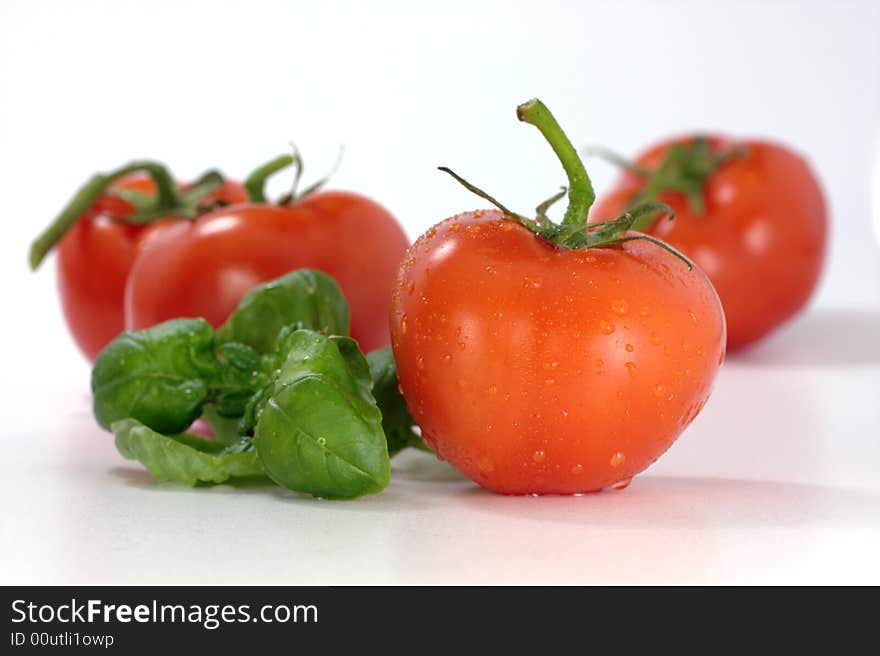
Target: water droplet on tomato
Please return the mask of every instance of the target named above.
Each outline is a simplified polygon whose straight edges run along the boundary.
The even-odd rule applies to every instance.
[[[450,363],[452,358],[451,354],[447,353],[445,353],[442,357],[442,362],[443,360],[444,364],[448,364]]]
[[[322,446],[326,445],[327,440],[326,439],[326,438],[322,436],[323,437],[318,437],[316,441],[317,441],[318,445]]]
[[[407,333],[407,316],[404,314],[401,319],[401,324],[400,326],[402,335]]]
[[[691,310],[688,310],[688,314],[694,324],[698,324],[698,318],[696,314]]]
[[[626,478],[621,480],[609,486],[611,490],[617,491],[626,489],[632,482],[632,477]]]
[[[480,471],[484,473],[489,473],[493,472],[495,468],[494,463],[490,457],[484,455],[477,458],[477,465]]]
[[[545,384],[549,386],[552,385],[556,384],[554,383],[556,382],[554,378],[548,378],[545,380]]]
[[[416,362],[418,369],[424,369],[424,360],[422,356],[418,356]]]
[[[667,356],[671,354],[671,350],[669,346],[665,346],[667,347],[664,347],[664,355],[666,355]]]
[[[579,475],[583,473],[584,469],[583,465],[579,463],[574,465],[571,469],[571,473],[575,475]]]
[[[610,335],[615,331],[615,327],[613,323],[606,320],[600,320],[600,330],[603,334]]]
[[[651,340],[654,345],[659,345],[661,344],[662,340],[659,335],[655,334],[657,333],[652,333],[651,336]]]
[[[621,316],[627,313],[628,309],[628,301],[621,299],[617,299],[611,302],[611,308],[614,313]]]
[[[546,453],[542,450],[537,450],[532,454],[532,458],[535,463],[540,463],[544,461],[546,457]]]
[[[697,346],[696,351],[697,355],[702,356],[706,355],[705,354],[705,348],[702,346]]]
[[[612,467],[617,467],[624,463],[625,459],[625,454],[617,450],[611,457],[609,462]]]
[[[661,384],[658,384],[653,387],[652,391],[655,396],[659,398],[665,395],[666,391],[665,387]]]
[[[546,370],[555,370],[558,366],[559,362],[554,360],[550,361],[547,361],[543,363],[543,368]]]
[[[636,377],[637,373],[637,368],[634,362],[625,362],[625,366],[627,369],[629,374],[632,378]]]
[[[628,352],[633,352],[634,350],[634,346],[631,344],[626,344],[625,346],[625,350]]]

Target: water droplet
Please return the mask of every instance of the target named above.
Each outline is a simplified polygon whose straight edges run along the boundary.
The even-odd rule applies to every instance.
[[[636,365],[632,362],[626,362],[625,365],[629,373],[630,377],[634,378],[637,374],[637,369]]]
[[[611,457],[609,462],[612,467],[617,467],[624,463],[626,458],[624,453],[617,451]]]
[[[458,345],[461,350],[465,350],[466,346],[466,343],[462,341],[463,342],[458,342]]]
[[[492,265],[487,265],[485,268],[486,272],[492,274],[497,274],[497,272],[496,268]]]
[[[697,355],[702,356],[706,355],[705,354],[705,348],[702,346],[697,346],[696,351]]]
[[[612,490],[616,490],[617,491],[626,489],[632,483],[632,478],[626,478],[611,485],[610,488]]]
[[[320,446],[324,446],[325,445],[327,441],[325,437],[321,436],[323,437],[318,437],[316,441]]]
[[[611,308],[614,313],[621,316],[625,314],[628,310],[628,304],[626,300],[621,299],[617,299],[611,302]]]
[[[698,324],[698,318],[696,314],[691,310],[688,310],[688,314],[694,324]]]
[[[495,468],[494,463],[490,457],[484,455],[477,458],[477,465],[481,472],[485,473],[489,473],[493,472]]]
[[[659,345],[661,344],[662,340],[659,335],[655,334],[657,333],[652,333],[651,336],[651,340],[654,345]]]
[[[546,453],[542,450],[537,450],[532,454],[532,458],[534,462],[539,463],[543,462],[546,457]]]
[[[633,352],[634,348],[635,347],[631,344],[626,344],[625,346],[625,350],[628,352]]]
[[[401,334],[406,334],[407,332],[407,316],[404,314],[401,319],[401,324],[400,326],[401,330]]]
[[[558,367],[559,363],[558,361],[552,360],[554,361],[550,361],[544,362],[543,366],[545,370],[554,370]]]
[[[664,354],[668,356],[669,355],[671,354],[671,350],[669,346],[665,346],[667,347],[664,347]]]
[[[545,380],[545,384],[549,386],[555,384],[555,379],[553,378],[548,378]]]
[[[579,475],[583,473],[584,469],[583,465],[578,463],[574,465],[571,469],[571,473],[575,475]]]
[[[605,320],[600,320],[600,330],[603,334],[610,335],[615,331],[615,327],[613,323]]]
[[[524,287],[539,288],[542,286],[542,282],[540,278],[535,278],[527,276],[524,279]]]
[[[498,393],[497,392],[497,386],[493,385],[489,386],[487,391],[492,394]]]
[[[416,362],[418,369],[424,369],[424,360],[422,356],[418,356]]]
[[[655,396],[659,398],[659,397],[663,397],[666,393],[666,388],[662,384],[658,384],[653,387],[652,391]]]
[[[604,366],[604,360],[602,359],[596,359],[596,366],[601,368],[602,367]]]
[[[452,358],[451,354],[447,353],[445,353],[442,357],[442,362],[443,360],[444,364],[448,364],[450,363]]]
[[[563,418],[567,418],[569,413],[568,412],[567,410],[563,409],[560,412]]]
[[[397,388],[399,393],[403,396],[404,392],[401,384],[398,384]]]
[[[648,316],[649,314],[648,309],[646,308],[641,308],[638,313],[640,317],[644,318]]]

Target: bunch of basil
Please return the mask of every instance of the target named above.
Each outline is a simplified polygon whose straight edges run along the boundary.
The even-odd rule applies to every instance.
[[[349,334],[349,306],[333,279],[320,272],[302,269],[251,290],[225,324],[216,331],[203,319],[175,319],[142,331],[125,331],[104,349],[95,362],[91,381],[96,421],[114,433],[117,448],[124,457],[141,462],[156,479],[187,484],[218,483],[237,478],[263,476],[288,489],[326,498],[345,499],[378,492],[388,486],[391,456],[407,446],[423,446],[398,388],[395,364],[389,348],[377,350],[365,357]],[[201,416],[212,426],[216,440],[184,432]]]

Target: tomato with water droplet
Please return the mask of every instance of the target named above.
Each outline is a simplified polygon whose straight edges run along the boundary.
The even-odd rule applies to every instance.
[[[719,299],[705,274],[665,246],[628,231],[623,216],[619,232],[587,232],[585,226],[592,188],[580,189],[587,172],[573,176],[569,169],[581,163],[567,140],[555,152],[570,152],[564,165],[573,191],[569,200],[582,224],[572,222],[557,229],[498,209],[466,212],[440,222],[415,242],[402,263],[393,292],[391,318],[392,346],[408,406],[427,443],[443,458],[486,489],[509,494],[572,494],[624,486],[665,451],[694,418],[708,397],[726,345],[725,322]],[[466,391],[457,383],[467,381]]]

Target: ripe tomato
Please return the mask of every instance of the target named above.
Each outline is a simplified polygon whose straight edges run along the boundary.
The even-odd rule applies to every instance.
[[[614,186],[592,209],[591,219],[602,220],[619,215],[637,197],[660,200],[673,208],[676,219],[637,227],[669,243],[697,263],[709,276],[721,299],[727,317],[728,349],[737,349],[763,337],[799,311],[806,304],[816,286],[823,266],[828,231],[826,208],[819,182],[804,159],[781,145],[761,141],[735,142],[719,137],[702,138],[688,137],[657,145],[634,160],[635,168],[624,172]]]
[[[131,225],[124,222],[134,211],[134,205],[117,196],[104,193],[67,231],[58,244],[58,257],[56,269],[57,283],[64,317],[75,341],[85,356],[92,362],[102,348],[124,329],[124,293],[127,277],[136,256],[140,241],[151,229],[146,225]],[[152,178],[141,174],[133,174],[112,184],[109,189],[133,191],[148,195],[155,194],[156,188]],[[221,187],[209,195],[207,199],[228,202],[241,202],[247,198],[244,189],[238,182],[225,181]]]
[[[465,213],[441,222],[412,244],[395,285],[392,304],[392,343],[404,396],[426,442],[441,456],[482,486],[501,493],[573,493],[602,489],[628,480],[661,455],[704,406],[724,352],[724,320],[716,295],[704,275],[652,243],[631,240],[618,248],[562,250],[496,211]]]
[[[191,224],[160,225],[146,243],[130,274],[126,292],[126,323],[129,328],[141,329],[175,317],[204,317],[216,327],[223,323],[245,294],[256,285],[302,267],[320,269],[336,279],[350,304],[352,335],[366,351],[388,344],[389,297],[394,275],[409,242],[401,227],[387,210],[362,195],[340,191],[320,191],[289,206],[251,203],[228,207],[199,217]]]
[[[663,453],[704,406],[725,351],[725,323],[719,300],[706,276],[663,243],[627,230],[636,218],[659,209],[648,205],[586,231],[588,210],[594,198],[592,186],[577,153],[545,106],[535,99],[517,108],[520,120],[537,126],[556,152],[569,178],[569,207],[558,226],[545,217],[546,202],[538,207],[536,222],[511,212],[487,194],[452,174],[467,187],[502,210],[467,212],[438,223],[414,243],[404,259],[392,294],[392,344],[402,391],[425,440],[438,454],[476,482],[493,491],[512,494],[570,494],[624,486]]]

